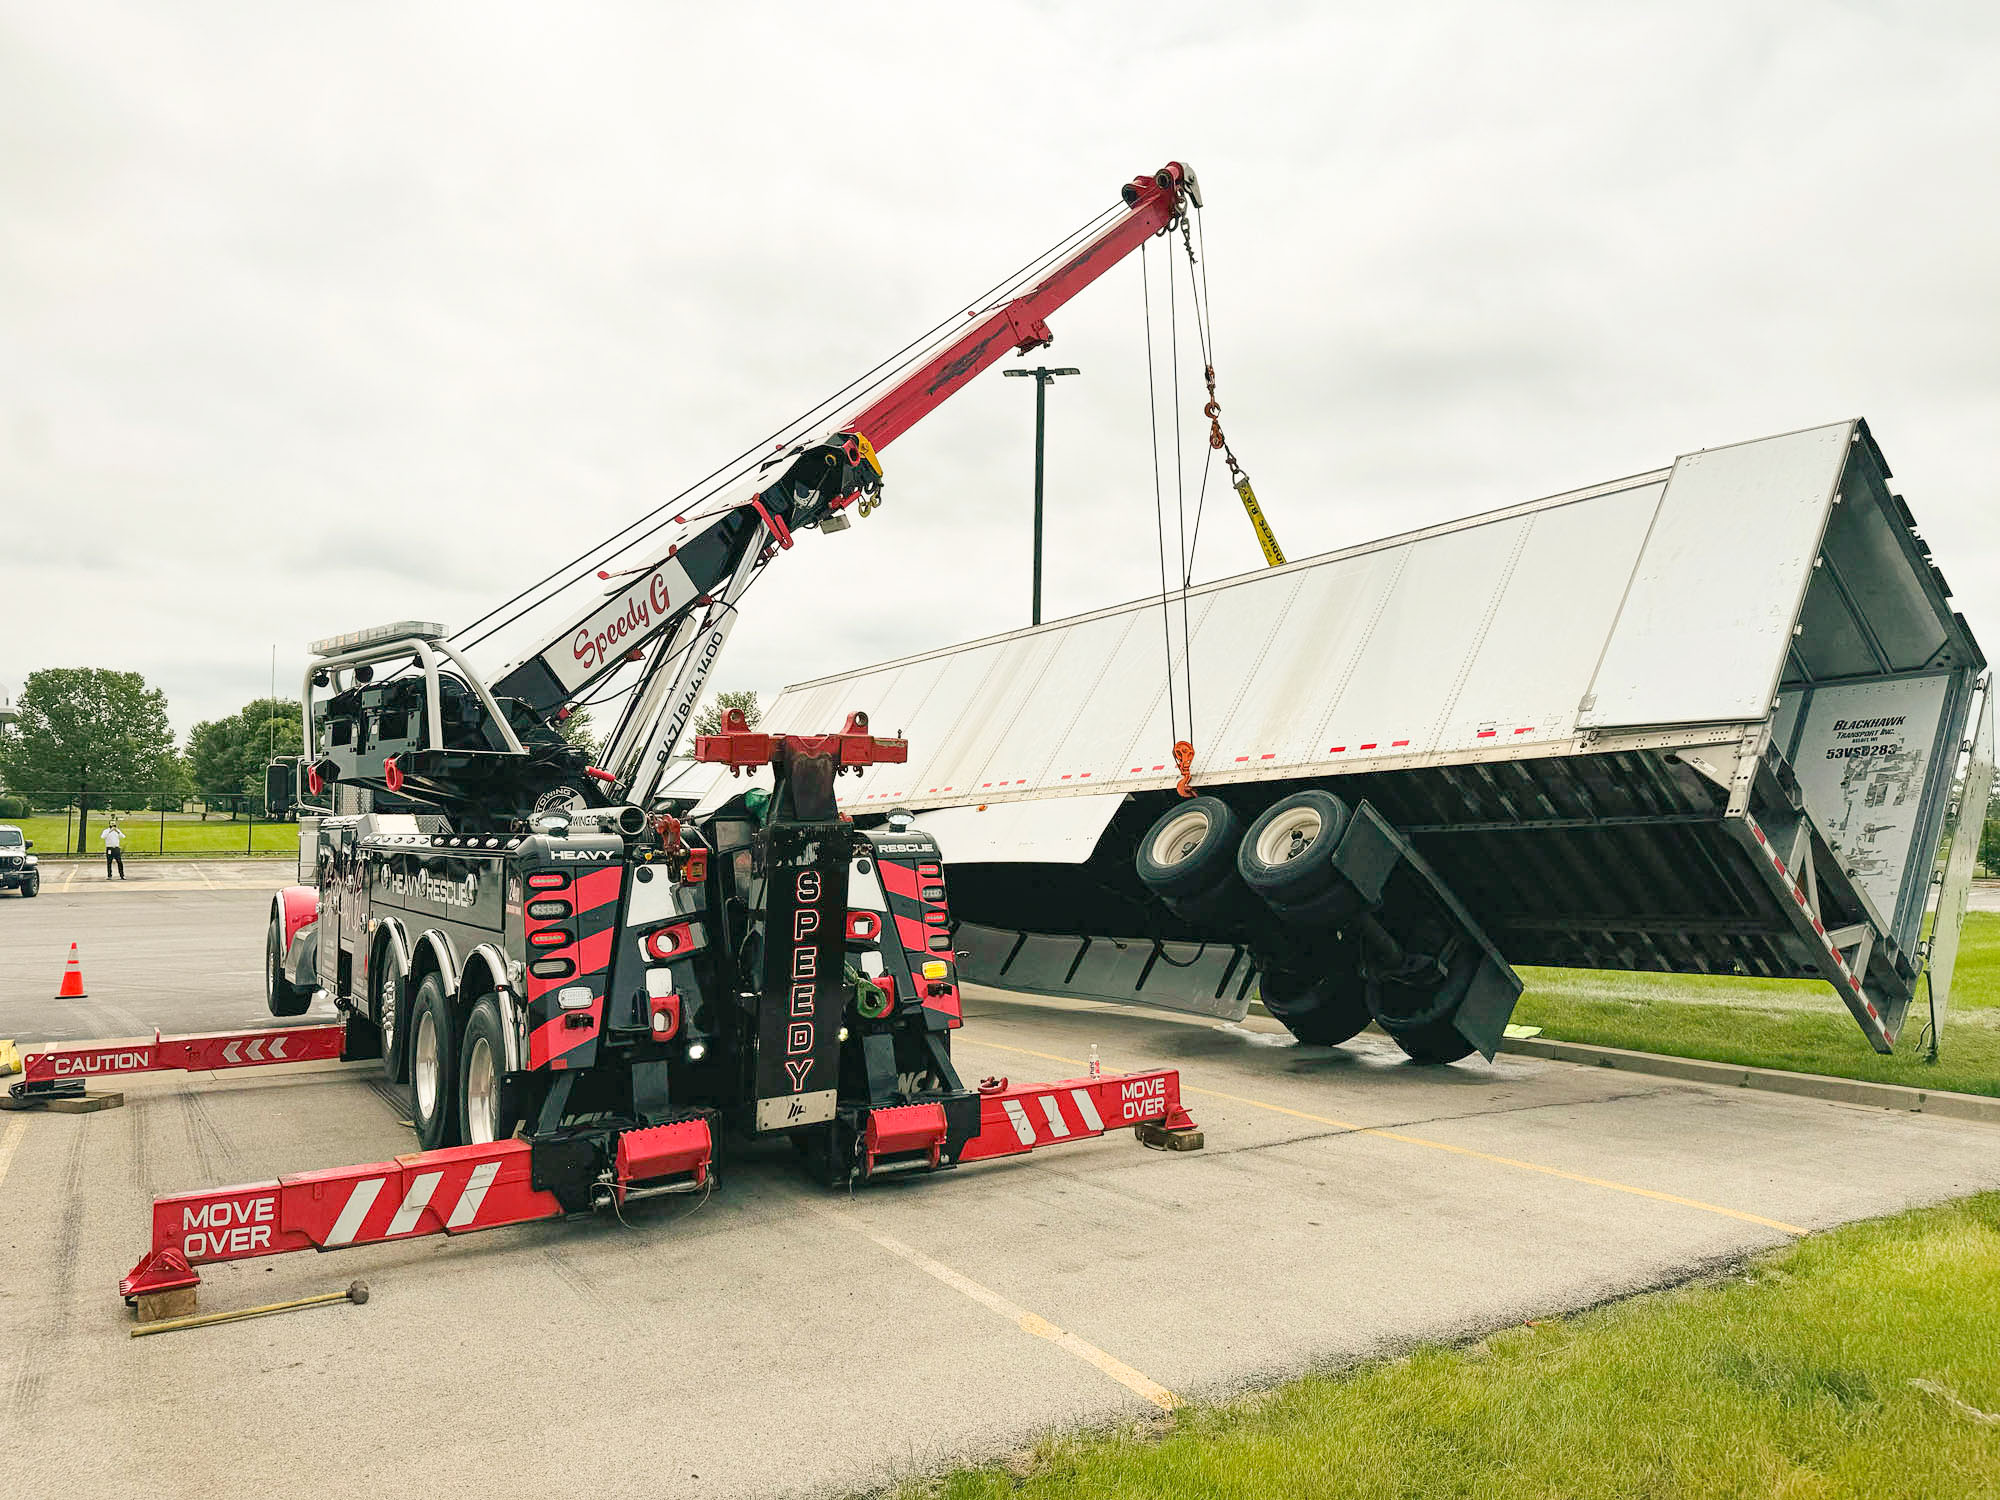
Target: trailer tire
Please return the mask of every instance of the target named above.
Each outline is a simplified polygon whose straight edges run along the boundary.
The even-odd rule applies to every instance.
[[[433,971],[420,982],[410,1006],[411,1027],[409,1040],[412,1119],[421,1145],[426,1151],[459,1144],[456,1102],[458,1091],[458,1040],[453,1022],[452,1008],[440,976]]]
[[[280,914],[274,906],[268,926],[265,971],[267,1009],[271,1015],[278,1017],[293,1017],[305,1013],[311,1005],[314,990],[294,985],[285,978],[283,970],[284,945]]]
[[[1303,1044],[1337,1046],[1359,1034],[1373,1019],[1365,993],[1345,976],[1327,975],[1316,978],[1284,969],[1269,969],[1259,976],[1259,997],[1265,1008]]]
[[[1477,1049],[1453,1024],[1483,955],[1469,945],[1453,959],[1447,979],[1432,988],[1421,989],[1387,980],[1373,980],[1366,986],[1368,1005],[1379,1025],[1413,1061],[1430,1065],[1458,1061]]]
[[[1177,802],[1151,825],[1135,850],[1135,866],[1141,882],[1156,896],[1176,906],[1203,901],[1227,885],[1241,832],[1241,822],[1234,810],[1219,798],[1203,796]]]
[[[466,1023],[460,1051],[456,1104],[462,1124],[464,1144],[482,1144],[511,1138],[523,1119],[514,1091],[506,1086],[504,1031],[496,998],[488,994],[474,1007]]]
[[[1323,919],[1336,915],[1330,909],[1346,891],[1332,860],[1351,816],[1346,802],[1329,792],[1309,789],[1281,799],[1258,816],[1241,839],[1236,865],[1245,885],[1281,914]]]

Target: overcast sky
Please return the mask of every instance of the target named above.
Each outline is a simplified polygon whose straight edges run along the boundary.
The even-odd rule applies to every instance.
[[[2000,23],[1993,5],[1285,5],[293,6],[0,1],[0,693],[44,665],[134,669],[165,690],[180,731],[265,691],[276,645],[280,691],[294,691],[308,639],[398,617],[463,623],[772,430],[1112,202],[1121,181],[1179,157],[1201,174],[1220,391],[1231,436],[1291,557],[1666,464],[1681,452],[1866,415],[1975,631],[2000,646]],[[991,375],[894,446],[884,509],[842,537],[807,536],[754,594],[715,683],[762,689],[1027,622],[1033,385]],[[1084,370],[1051,393],[1047,615],[1138,597],[1158,582],[1138,262],[1119,267],[1057,318],[1053,359]],[[1202,524],[1198,578],[1260,562],[1228,491]]]

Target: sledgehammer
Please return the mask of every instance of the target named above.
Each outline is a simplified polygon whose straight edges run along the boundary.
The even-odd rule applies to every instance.
[[[137,1337],[234,1321],[278,1313],[314,1305],[347,1300],[359,1305],[368,1301],[369,1291],[366,1282],[355,1280],[345,1290],[233,1311],[163,1320],[133,1327],[129,1336]]]

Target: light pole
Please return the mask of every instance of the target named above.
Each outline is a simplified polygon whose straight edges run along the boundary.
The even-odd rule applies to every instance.
[[[1002,373],[1010,377],[1033,377],[1037,382],[1034,500],[1031,625],[1039,625],[1041,617],[1041,591],[1043,522],[1044,449],[1046,392],[1054,378],[1080,374],[1075,367],[1037,367],[1032,369],[1008,369]]]

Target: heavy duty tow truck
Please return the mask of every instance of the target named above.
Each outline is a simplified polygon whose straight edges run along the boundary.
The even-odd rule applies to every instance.
[[[1174,162],[1123,187],[1120,202],[992,301],[877,381],[866,405],[745,472],[742,488],[687,507],[677,537],[636,566],[597,573],[610,586],[487,685],[440,626],[404,622],[316,643],[302,688],[307,710],[301,758],[272,766],[272,801],[288,802],[297,777],[305,882],[274,895],[266,937],[267,1002],[274,1017],[299,1017],[322,995],[337,1008],[336,1023],[30,1054],[17,1094],[73,1092],[100,1074],[370,1057],[408,1096],[420,1151],[385,1162],[158,1199],[151,1247],[120,1288],[144,1315],[194,1286],[207,1262],[485,1228],[706,1187],[725,1136],[787,1136],[823,1182],[939,1169],[1131,1126],[1157,1146],[1199,1146],[1173,1070],[1098,1074],[1047,1085],[963,1080],[950,1054],[962,1009],[940,848],[894,813],[864,828],[836,804],[841,774],[906,759],[905,741],[877,736],[861,712],[828,735],[760,735],[737,713],[695,743],[696,759],[774,776],[699,819],[670,816],[662,782],[749,585],[806,530],[841,531],[880,502],[883,449],[991,364],[1050,343],[1050,313],[1200,203],[1193,173]],[[629,686],[598,762],[563,738],[560,721],[621,670]]]

